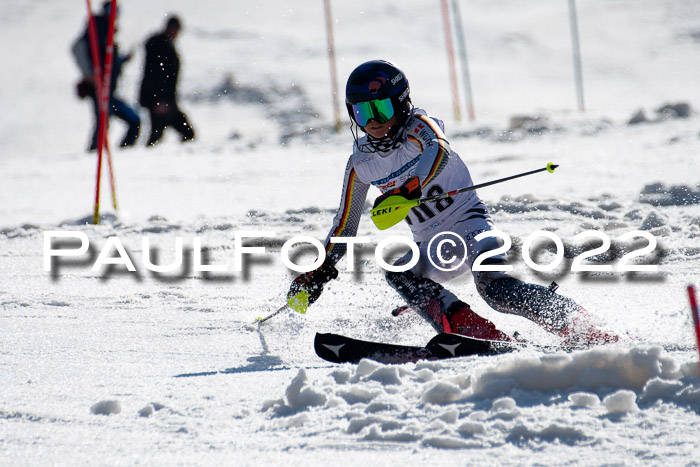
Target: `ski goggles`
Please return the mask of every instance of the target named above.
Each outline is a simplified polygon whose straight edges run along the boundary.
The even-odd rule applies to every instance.
[[[373,119],[382,124],[390,120],[394,115],[394,108],[390,98],[378,99],[364,102],[360,102],[350,105],[354,121],[361,127],[365,127],[369,120]]]

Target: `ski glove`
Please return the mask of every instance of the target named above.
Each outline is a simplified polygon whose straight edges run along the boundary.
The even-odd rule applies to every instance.
[[[402,186],[387,191],[375,199],[373,209],[378,207],[377,206],[382,202],[391,196],[401,196],[408,200],[417,199],[421,197],[422,193],[420,182],[418,176],[410,177]]]
[[[323,290],[324,285],[331,280],[337,278],[338,272],[336,268],[329,263],[324,262],[320,268],[300,275],[293,280],[287,295],[287,303],[291,308],[300,313],[305,313],[309,305],[314,303],[320,296]]]

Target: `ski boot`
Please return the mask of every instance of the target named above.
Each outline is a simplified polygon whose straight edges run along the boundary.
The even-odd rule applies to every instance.
[[[477,314],[471,309],[469,305],[461,301],[456,301],[445,312],[452,333],[480,339],[502,341],[513,341],[511,337],[497,329],[493,323]]]

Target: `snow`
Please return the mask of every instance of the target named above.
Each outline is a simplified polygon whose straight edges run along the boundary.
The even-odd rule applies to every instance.
[[[665,104],[685,102],[700,109],[698,43],[700,6],[692,0],[592,0],[577,3],[587,112],[576,113],[566,1],[462,1],[477,122],[454,121],[438,2],[332,2],[340,82],[362,61],[380,57],[399,62],[409,78],[414,102],[446,121],[447,135],[478,183],[558,162],[556,174],[539,174],[480,190],[499,228],[512,237],[516,274],[532,282],[560,284],[559,292],[580,301],[600,324],[623,335],[621,343],[568,353],[531,346],[507,355],[399,365],[363,361],[356,365],[334,365],[319,359],[312,350],[315,332],[335,332],[357,338],[424,346],[433,331],[412,312],[393,319],[389,312],[400,303],[373,259],[373,245],[390,235],[407,235],[404,225],[381,233],[365,218],[358,234],[372,238],[367,248],[358,248],[355,273],[344,270],[305,315],[281,314],[258,326],[250,323],[280,308],[293,274],[280,262],[284,241],[300,234],[324,239],[335,211],[351,140],[349,131],[334,132],[322,5],[273,1],[243,4],[215,0],[121,1],[118,37],[122,49],[136,52],[120,82],[120,95],[132,103],[137,93],[145,39],[161,26],[165,12],[180,13],[185,27],[177,43],[182,59],[181,102],[199,138],[184,146],[170,133],[159,148],[113,149],[119,211],[112,210],[108,178],[102,178],[101,224],[91,226],[96,158],[84,152],[91,126],[89,104],[74,97],[77,69],[68,50],[86,21],[82,3],[5,0],[0,6],[0,40],[6,51],[0,85],[0,361],[0,457],[6,465],[84,464],[389,465],[409,461],[419,464],[692,465],[700,458],[700,386],[697,354],[685,286],[700,283],[700,134],[698,115],[672,119],[655,111]],[[590,229],[609,236],[613,247],[591,259],[592,263],[619,265],[622,255],[645,244],[623,239],[633,229],[650,233],[659,242],[651,259],[659,265],[659,273],[570,272],[573,258],[584,251],[573,236]],[[558,340],[528,321],[489,310],[466,277],[448,283],[449,288],[505,331],[551,348]],[[555,271],[535,272],[522,262],[521,244],[538,229],[555,233],[565,243],[565,260]],[[49,231],[85,233],[91,246],[85,256],[57,259],[51,272],[44,271],[44,236]],[[137,271],[130,273],[121,265],[91,269],[112,236],[118,238]],[[244,270],[236,270],[236,236],[262,230],[275,236],[245,239],[266,252],[249,257]],[[169,272],[152,272],[145,258],[160,266],[174,263],[181,251],[184,265]],[[542,265],[552,260],[555,252],[547,244],[532,255]],[[197,271],[192,264],[201,242],[202,262],[225,270]],[[109,138],[118,142],[125,127],[115,120]],[[512,117],[526,115],[526,128],[511,128]],[[626,124],[641,109],[648,122]]]

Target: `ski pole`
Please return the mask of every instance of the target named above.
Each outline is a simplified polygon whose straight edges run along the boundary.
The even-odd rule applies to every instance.
[[[265,317],[259,317],[252,323],[254,324],[256,323],[261,324],[265,322],[284,311],[288,310],[290,305],[286,304],[285,305],[281,307],[277,310],[269,315]]]
[[[372,220],[379,230],[384,230],[395,225],[406,217],[410,209],[424,203],[444,199],[455,195],[518,178],[545,171],[552,173],[559,166],[551,162],[545,167],[480,184],[470,186],[431,196],[413,200],[409,200],[402,196],[398,195],[389,197],[371,211]]]

